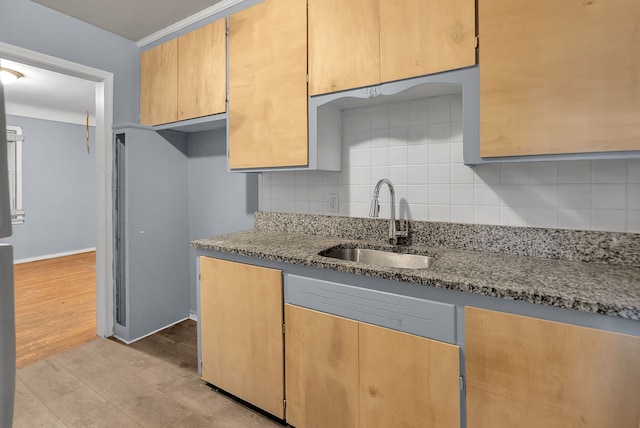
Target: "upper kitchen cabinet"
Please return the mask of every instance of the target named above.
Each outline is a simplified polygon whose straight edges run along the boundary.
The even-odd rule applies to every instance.
[[[307,118],[307,6],[305,0],[266,0],[230,16],[229,33],[229,101],[228,146],[229,167],[233,169],[250,168],[294,167],[308,165]]]
[[[478,2],[480,45],[480,153],[482,157],[494,157],[640,150],[640,57],[637,52],[640,41],[640,4],[637,0],[583,1],[566,1],[482,0]]]
[[[140,123],[146,125],[154,125],[177,121],[178,69],[177,65],[178,57],[178,41],[175,39],[141,53],[140,58]]]
[[[309,7],[309,94],[316,95],[376,84],[380,83],[380,15],[379,0],[357,0],[346,2],[342,0],[309,0]]]
[[[141,53],[140,66],[140,124],[153,126],[226,112],[226,19],[221,19]]]
[[[380,72],[382,82],[392,81],[476,65],[476,50],[475,45],[476,27],[475,0],[380,0]]]
[[[310,96],[367,86],[471,66],[476,63],[475,35],[475,2],[471,0],[453,0],[444,2],[436,0],[361,0],[350,2],[309,0],[309,44]]]
[[[226,19],[221,19],[182,36],[178,38],[178,113],[177,120],[184,120],[226,112]]]

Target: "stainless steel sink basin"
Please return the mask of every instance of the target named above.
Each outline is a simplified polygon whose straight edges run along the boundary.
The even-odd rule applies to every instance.
[[[321,256],[350,261],[360,262],[368,264],[386,267],[413,269],[418,269],[429,268],[435,260],[433,257],[420,255],[390,252],[381,250],[358,248],[332,248],[319,253]]]

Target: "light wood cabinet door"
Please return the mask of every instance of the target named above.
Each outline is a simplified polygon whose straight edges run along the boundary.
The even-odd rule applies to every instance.
[[[471,428],[508,427],[533,428],[600,427],[637,428],[640,422],[640,338],[538,319],[473,308],[466,308],[467,427]]]
[[[205,257],[200,257],[200,310],[202,365],[202,379],[280,418],[284,418],[284,372],[282,271]]]
[[[379,0],[309,0],[309,21],[309,94],[315,95],[377,84],[380,80],[380,15]]]
[[[307,117],[307,9],[305,0],[266,0],[230,16],[229,33],[229,95],[228,152],[230,169],[296,166],[308,166]]]
[[[482,0],[478,2],[480,41],[479,55],[480,69],[480,126],[481,156],[487,157],[640,150],[640,71],[638,49],[640,42],[640,4],[637,0],[567,1]]]
[[[185,120],[225,112],[226,108],[226,20],[223,18],[186,34],[178,38],[178,120]]]
[[[392,81],[470,66],[476,64],[475,34],[475,0],[380,0],[380,73],[382,82]]]
[[[178,69],[177,67],[178,43],[175,39],[141,53],[140,58],[140,123],[150,126],[177,121]]]
[[[360,322],[359,329],[360,417],[360,426],[370,428],[379,427],[460,428],[460,392],[459,387],[460,365],[459,348],[460,347]]]
[[[287,422],[297,428],[358,428],[358,322],[291,305],[285,304],[286,360]]]

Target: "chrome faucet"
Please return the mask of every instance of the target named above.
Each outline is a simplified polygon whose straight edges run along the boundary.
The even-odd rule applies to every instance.
[[[395,193],[393,185],[391,181],[385,178],[384,179],[379,180],[375,187],[369,215],[371,217],[379,217],[379,192],[382,184],[387,184],[390,192],[390,214],[389,237],[389,243],[392,245],[396,245],[399,237],[407,237],[408,235],[406,228],[403,232],[396,229],[395,212]]]

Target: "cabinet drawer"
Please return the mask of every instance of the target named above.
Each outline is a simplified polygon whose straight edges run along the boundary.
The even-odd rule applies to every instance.
[[[449,343],[456,344],[456,305],[437,302],[357,287],[345,284],[309,278],[296,275],[286,274],[284,279],[285,293],[285,302],[335,315]]]

